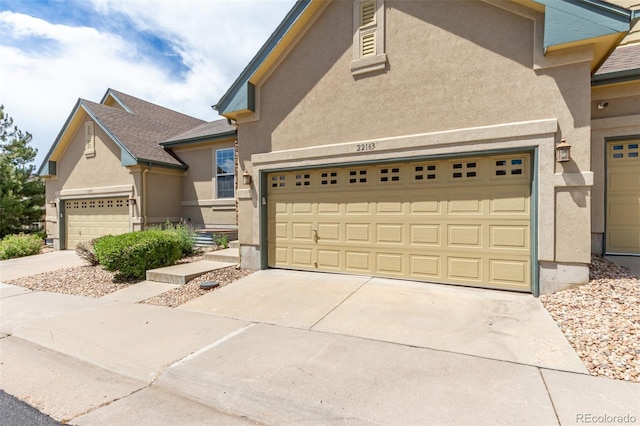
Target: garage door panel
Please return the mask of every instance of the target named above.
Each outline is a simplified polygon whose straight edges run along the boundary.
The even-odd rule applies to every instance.
[[[366,243],[370,241],[371,237],[371,225],[367,223],[347,223],[345,226],[345,243]]]
[[[490,227],[490,247],[497,249],[514,249],[529,250],[529,227],[524,225],[505,226],[503,225],[494,225]]]
[[[465,280],[479,282],[481,281],[482,273],[482,258],[477,258],[447,257],[447,273],[449,279],[454,280]]]
[[[440,236],[440,225],[436,224],[410,224],[410,245],[421,246],[439,246],[441,241]]]
[[[280,187],[280,177],[273,192],[269,187],[268,232],[269,266],[346,272],[526,291],[531,291],[531,251],[529,154],[519,154],[475,159],[445,160],[361,167],[351,167],[292,172],[292,176],[309,174],[309,188]],[[331,173],[335,174],[336,185],[329,185]]]
[[[513,284],[522,286],[526,286],[526,279],[529,268],[529,262],[527,261],[504,260],[500,259],[489,259],[489,266],[490,282],[497,284]]]
[[[482,225],[450,225],[448,228],[448,246],[451,247],[459,246],[468,247],[475,247],[480,248],[482,245]]]
[[[360,251],[346,250],[345,255],[345,267],[347,270],[359,272],[369,273],[371,270],[371,261],[372,253],[364,251]]]
[[[442,278],[441,273],[441,256],[410,255],[410,274],[419,277],[427,279],[434,279],[438,280]]]
[[[377,253],[375,258],[376,262],[375,273],[385,275],[402,276],[404,275],[403,260],[403,255],[398,253],[386,253]]]
[[[403,234],[404,228],[403,224],[376,224],[376,242],[380,244],[403,245],[404,243]]]

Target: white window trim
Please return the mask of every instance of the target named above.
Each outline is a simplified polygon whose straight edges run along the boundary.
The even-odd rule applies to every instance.
[[[235,198],[236,189],[235,186],[235,181],[236,169],[235,165],[236,159],[236,153],[234,148],[230,147],[226,148],[214,149],[214,193],[215,199],[226,200],[230,200]],[[217,170],[218,164],[218,153],[221,151],[225,151],[230,149],[233,153],[234,164],[233,173],[219,174]],[[234,192],[233,196],[229,197],[219,197],[218,192],[218,176],[233,176],[234,180],[233,192]]]
[[[353,0],[353,45],[352,49],[353,55],[353,59],[351,63],[351,71],[354,76],[385,69],[387,60],[385,50],[385,35],[384,31],[385,25],[384,4],[384,0]],[[375,3],[376,12],[374,21],[368,25],[361,26],[361,6],[372,1]],[[361,37],[368,34],[374,34],[375,40],[374,53],[370,55],[361,56]]]
[[[84,153],[85,157],[90,158],[95,156],[95,130],[94,123],[91,121],[85,123],[85,149]]]

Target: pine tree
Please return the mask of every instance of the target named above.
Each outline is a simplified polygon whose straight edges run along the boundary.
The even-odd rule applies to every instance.
[[[28,145],[33,137],[29,132],[24,132],[17,127],[10,116],[5,113],[4,106],[0,104],[0,238],[8,234],[24,231],[23,226],[28,225],[41,220],[44,213],[45,191],[44,184],[40,178],[34,175],[35,167],[32,163],[36,156],[38,150]]]

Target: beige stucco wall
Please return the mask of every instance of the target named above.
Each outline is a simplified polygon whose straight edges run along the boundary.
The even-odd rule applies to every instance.
[[[499,6],[477,1],[433,2],[386,1],[385,40],[388,63],[386,71],[354,77],[349,69],[352,59],[352,2],[331,2],[278,66],[257,87],[257,113],[238,121],[240,174],[248,168],[258,180],[258,171],[278,167],[388,158],[401,156],[442,154],[514,147],[539,148],[539,259],[552,262],[585,264],[589,262],[590,124],[590,49],[580,48],[543,57],[541,40],[543,17],[540,13],[505,2],[495,2]],[[248,247],[242,252],[255,261],[259,251],[260,237],[257,187],[239,186],[240,243]],[[563,137],[572,144],[573,161],[560,167],[554,160],[554,144]],[[549,130],[548,122],[536,133],[516,124],[533,122],[552,119],[558,125]],[[355,155],[355,142],[377,140],[376,151]],[[557,218],[572,216],[571,227]],[[499,140],[487,135],[501,135]]]
[[[146,178],[144,185],[146,209],[143,213],[146,225],[159,224],[167,222],[177,222],[181,220],[182,179],[184,175],[184,171],[152,167],[147,169]]]
[[[592,167],[594,174],[594,184],[592,194],[592,252],[599,254],[604,253],[604,244],[606,196],[605,189],[605,148],[606,140],[612,138],[640,138],[640,82],[636,81],[604,86],[597,86],[592,89],[591,111],[592,115],[592,133],[591,138],[592,160]],[[608,104],[604,109],[598,109],[598,104],[604,104]]]
[[[201,144],[191,145],[175,148],[174,151],[189,167],[182,181],[182,218],[196,228],[215,227],[220,225],[236,227],[236,203],[235,198],[229,199],[217,199],[216,194],[215,158],[217,150],[235,147],[235,138],[221,141],[209,142]]]

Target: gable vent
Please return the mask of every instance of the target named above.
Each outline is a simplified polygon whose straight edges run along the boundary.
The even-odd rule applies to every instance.
[[[375,55],[375,32],[371,32],[361,36],[361,56]]]
[[[361,3],[361,20],[360,25],[361,27],[375,23],[376,10],[375,9],[375,1],[369,1]]]

